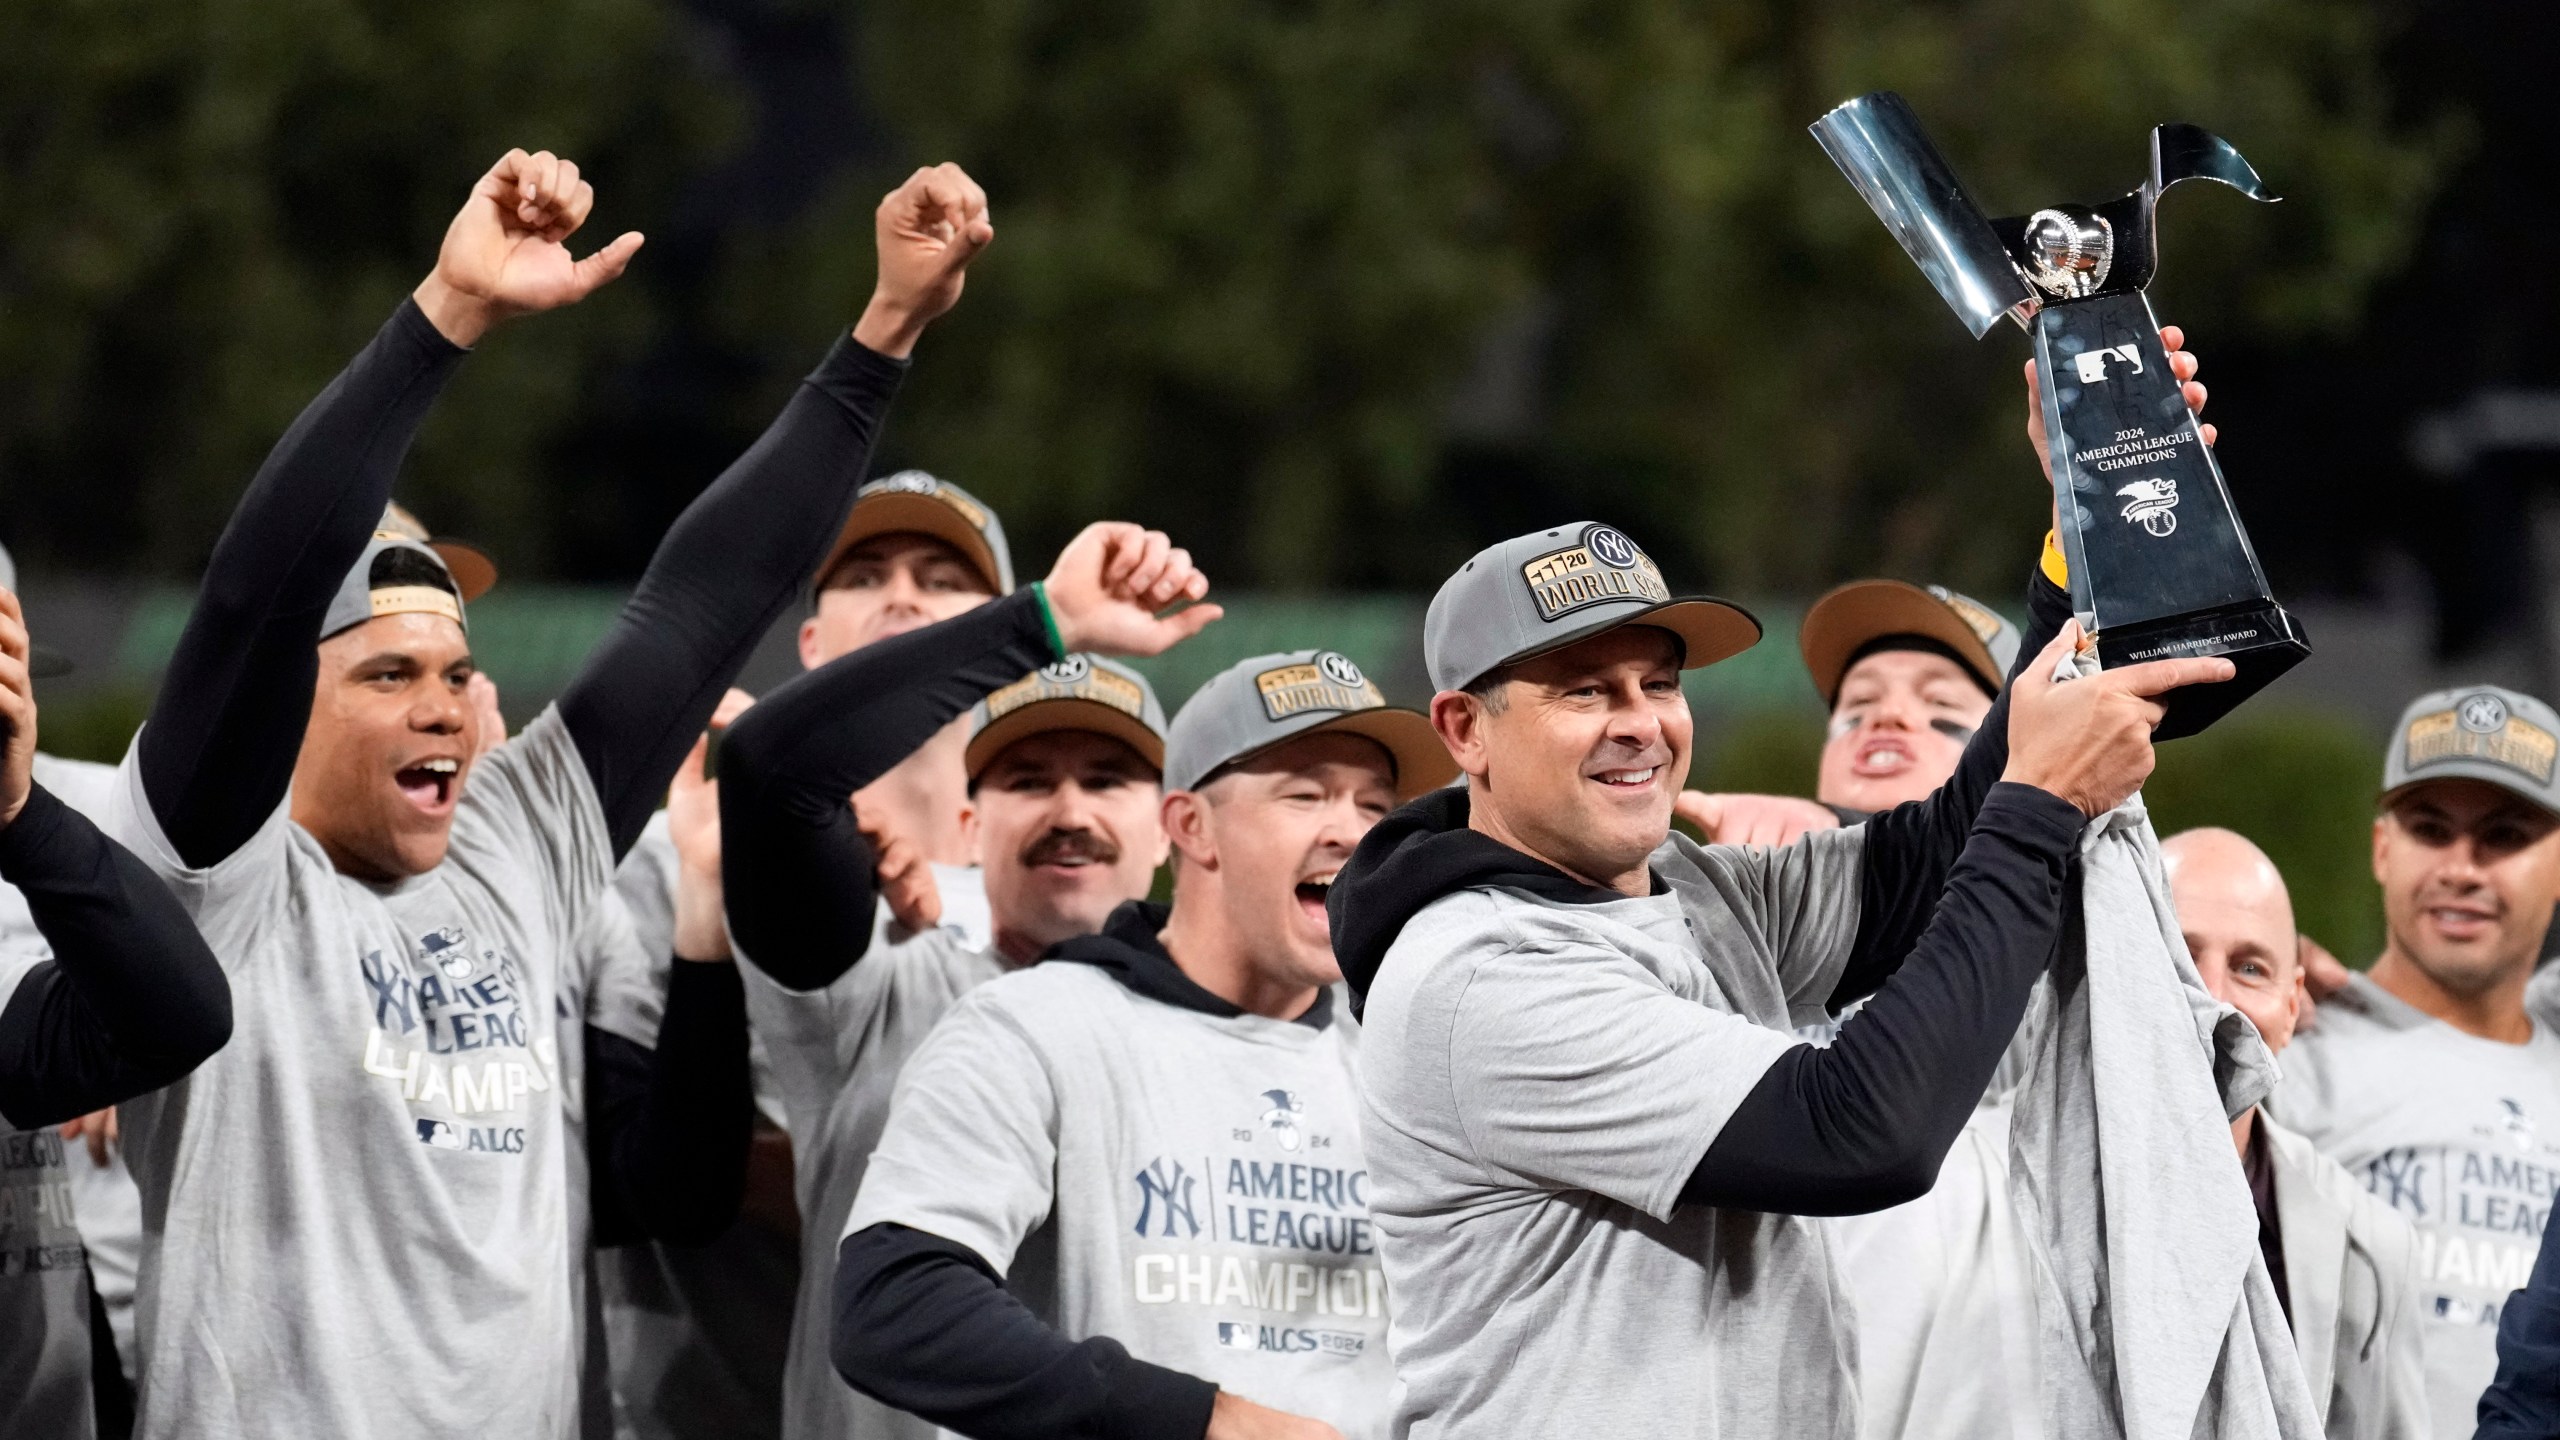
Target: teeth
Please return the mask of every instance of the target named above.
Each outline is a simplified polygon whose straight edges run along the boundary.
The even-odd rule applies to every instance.
[[[1634,785],[1648,783],[1658,771],[1659,767],[1649,767],[1641,770],[1624,770],[1601,773],[1599,777],[1605,783]]]
[[[458,773],[459,765],[457,760],[450,758],[439,758],[425,761],[418,767],[434,773],[449,774]]]

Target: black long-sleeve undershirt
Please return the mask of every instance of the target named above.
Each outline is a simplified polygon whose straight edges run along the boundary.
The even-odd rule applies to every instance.
[[[595,1245],[612,1246],[653,1238],[681,1245],[707,1245],[734,1221],[743,1198],[755,1111],[743,986],[735,964],[689,962],[673,960],[655,1048],[589,1025],[585,1027],[587,1118]]]
[[[0,877],[19,888],[54,957],[27,972],[0,1011],[0,1117],[20,1129],[59,1122],[169,1084],[192,1070],[228,1042],[233,1022],[230,989],[218,963],[176,900],[141,861],[40,785],[33,787],[17,818],[0,832]]]
[[[820,990],[842,975],[866,951],[877,919],[876,853],[856,823],[848,798],[915,752],[970,705],[1057,657],[1035,586],[948,620],[853,651],[780,686],[731,725],[722,740],[720,790],[724,884],[730,928],[741,953],[779,983],[796,991]]]
[[[375,529],[416,430],[466,353],[443,337],[412,301],[404,301],[373,339],[299,416],[266,458],[219,539],[139,742],[142,781],[161,829],[189,867],[206,868],[238,849],[266,821],[287,791],[310,710],[318,663],[315,646],[329,603]]]
[[[1201,1440],[1219,1387],[1208,1381],[1133,1357],[1121,1343],[1104,1335],[1073,1342],[1033,1315],[972,1249],[941,1237],[895,1224],[879,1224],[845,1238],[840,1247],[832,1303],[836,1321],[829,1351],[838,1373],[866,1395],[978,1440]]]
[[[144,784],[161,827],[189,866],[208,867],[244,844],[284,798],[307,722],[325,609],[374,530],[415,431],[465,352],[444,339],[412,302],[404,302],[380,333],[304,411],[267,458],[218,543],[140,743]],[[759,639],[805,581],[842,523],[905,365],[842,338],[760,439],[690,505],[664,538],[634,594],[559,700],[560,713],[594,782],[618,856],[633,844],[675,768]]]
[[[1682,1189],[1682,1201],[1780,1213],[1851,1214],[1883,1209],[1923,1194],[1983,1092],[2061,935],[2072,856],[2086,820],[2073,805],[2031,787],[1996,783],[2006,765],[2009,695],[2003,692],[1961,759],[1954,777],[1933,796],[1871,817],[1863,849],[1860,930],[1831,1007],[1873,995],[1828,1047],[1799,1046],[1779,1057],[1730,1116]],[[2012,681],[2068,620],[2068,596],[2040,575],[2031,582],[2030,623]]]

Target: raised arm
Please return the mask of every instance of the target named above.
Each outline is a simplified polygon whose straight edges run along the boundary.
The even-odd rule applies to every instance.
[[[849,805],[851,794],[894,767],[978,699],[1073,650],[1154,654],[1216,618],[1219,607],[1201,604],[1160,620],[1153,613],[1164,605],[1205,595],[1207,583],[1164,535],[1120,522],[1088,526],[1060,555],[1048,578],[1012,595],[941,623],[864,647],[781,686],[733,725],[722,745],[723,864],[730,927],[749,960],[790,989],[815,990],[830,984],[865,953],[876,920],[876,854]]]
[[[28,640],[15,596],[0,589],[0,864],[0,878],[18,887],[53,958],[26,969],[0,1005],[0,1118],[19,1129],[58,1122],[170,1083],[194,1068],[227,1042],[232,1022],[230,991],[218,964],[170,892],[132,855],[31,779],[37,716],[27,670]]]
[[[2044,556],[2028,583],[2029,622],[2007,685],[1969,744],[1949,782],[1927,798],[1868,818],[1862,873],[1860,927],[1847,964],[1828,1004],[1835,1011],[1874,991],[1904,963],[1929,925],[1984,803],[2009,764],[2009,708],[2020,674],[2035,665],[2054,666],[2042,653],[2071,617],[2067,574],[2055,542],[2049,530]],[[2200,366],[2177,327],[2164,327],[2162,337],[2191,409],[2199,413],[2206,399],[2205,387],[2194,380]],[[2026,372],[2028,438],[2051,483],[2035,366],[2029,361]],[[2206,444],[2217,438],[2213,426],[2199,425]]]
[[[1914,900],[1926,922],[1907,962],[1825,1049],[1799,1044],[1776,1058],[1718,1132],[1681,1194],[1685,1202],[1785,1213],[1846,1214],[1881,1209],[1922,1195],[1987,1084],[2064,929],[2066,882],[2082,826],[2136,792],[2154,762],[2150,735],[2162,709],[2153,697],[2180,686],[2228,679],[2234,667],[2221,657],[2157,661],[2058,683],[2052,673],[2078,637],[2075,623],[2045,645],[2014,678],[1999,715],[2009,739],[2005,770],[1973,813],[1941,894]]]
[[[967,263],[994,238],[984,193],[956,165],[921,170],[882,201],[875,218],[880,274],[862,319],[805,381],[761,438],[688,507],[667,533],[617,622],[560,698],[560,713],[594,781],[618,856],[634,844],[670,777],[753,649],[809,577],[852,502],[917,337],[961,295]]]
[[[435,269],[339,376],[308,406],[267,457],[218,542],[139,743],[142,778],[155,818],[181,858],[191,867],[210,867],[245,842],[284,799],[313,701],[319,632],[329,601],[376,526],[415,432],[468,347],[504,318],[574,303],[620,273],[642,241],[628,233],[585,260],[572,260],[564,244],[593,206],[593,193],[567,161],[512,150],[481,178],[447,231]]]
[[[743,1197],[755,1112],[743,989],[723,925],[717,784],[705,774],[706,736],[689,751],[672,785],[666,812],[678,861],[671,965],[653,1046],[589,1023],[584,1027],[589,1087],[588,1138],[597,1244],[612,1245],[649,1237],[695,1246],[711,1242],[735,1219]],[[749,697],[732,690],[714,716],[715,724],[743,712]]]

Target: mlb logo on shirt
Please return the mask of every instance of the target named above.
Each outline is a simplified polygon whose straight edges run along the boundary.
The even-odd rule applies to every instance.
[[[1217,1322],[1217,1343],[1224,1348],[1252,1351],[1259,1348],[1259,1328],[1256,1324],[1233,1322]]]
[[[464,1142],[453,1125],[443,1120],[428,1118],[421,1118],[416,1121],[417,1135],[420,1141],[432,1147],[451,1150],[464,1149]]]

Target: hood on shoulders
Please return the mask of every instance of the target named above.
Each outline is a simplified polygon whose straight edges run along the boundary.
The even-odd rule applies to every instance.
[[[1170,906],[1150,901],[1130,901],[1114,910],[1098,934],[1062,941],[1044,954],[1043,963],[1065,962],[1089,965],[1104,971],[1132,993],[1172,1006],[1224,1019],[1239,1018],[1247,1012],[1195,982],[1163,946],[1160,934],[1170,915]],[[1330,1025],[1333,1001],[1330,989],[1319,989],[1314,1003],[1293,1022],[1321,1030]]]
[[[1430,793],[1387,816],[1368,833],[1340,872],[1326,899],[1335,955],[1348,984],[1356,1017],[1389,949],[1414,915],[1441,897],[1463,890],[1497,885],[1565,904],[1607,903],[1626,897],[1589,885],[1547,863],[1469,828],[1470,795],[1461,785]]]

